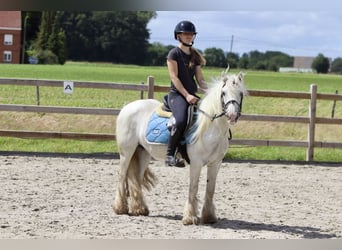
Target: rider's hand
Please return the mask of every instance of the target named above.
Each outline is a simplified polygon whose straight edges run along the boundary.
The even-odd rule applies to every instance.
[[[191,105],[193,105],[197,103],[199,99],[199,98],[196,97],[196,96],[189,94],[186,96],[186,101]]]

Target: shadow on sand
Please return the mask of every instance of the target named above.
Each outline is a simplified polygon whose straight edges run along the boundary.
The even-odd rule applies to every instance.
[[[335,238],[338,236],[335,234],[321,232],[321,229],[312,227],[300,226],[296,226],[280,225],[272,224],[258,223],[246,221],[238,220],[229,220],[224,218],[219,220],[217,223],[210,225],[212,228],[226,229],[239,230],[262,231],[268,231],[277,232],[294,235],[300,235],[304,238],[309,239],[320,239]]]
[[[201,226],[206,226],[211,227],[214,229],[229,229],[237,231],[239,230],[256,231],[264,231],[277,232],[286,234],[297,235],[300,237],[307,239],[322,239],[337,238],[339,237],[335,234],[321,232],[321,229],[312,227],[300,226],[293,226],[270,224],[262,223],[258,223],[240,220],[230,220],[223,218],[219,218],[217,223],[213,224],[203,225]],[[155,217],[164,218],[170,220],[182,220],[182,215],[176,215],[174,216],[152,216]]]

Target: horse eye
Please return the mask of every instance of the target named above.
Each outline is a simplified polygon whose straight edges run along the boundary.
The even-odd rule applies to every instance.
[[[225,96],[226,94],[227,93],[223,92],[221,93],[221,97]]]

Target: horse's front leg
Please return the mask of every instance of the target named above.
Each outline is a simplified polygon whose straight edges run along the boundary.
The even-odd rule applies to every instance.
[[[221,162],[215,164],[207,166],[207,180],[205,198],[204,204],[202,210],[201,219],[201,223],[204,224],[209,224],[216,223],[217,219],[215,211],[215,206],[213,200],[215,190],[217,175],[219,171],[221,164]]]
[[[188,199],[186,202],[183,213],[183,217],[182,221],[184,225],[199,224],[198,209],[198,202],[197,198],[199,179],[201,171],[201,166],[199,165],[195,165],[191,164],[190,167],[190,181]]]

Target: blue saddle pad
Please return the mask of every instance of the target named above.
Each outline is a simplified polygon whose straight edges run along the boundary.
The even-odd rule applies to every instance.
[[[154,112],[151,117],[148,124],[146,132],[146,138],[148,142],[153,143],[158,143],[167,144],[169,138],[170,132],[168,129],[167,125],[170,118],[158,116],[156,112]]]
[[[168,144],[169,136],[170,136],[170,132],[167,126],[168,123],[170,118],[166,117],[163,117],[159,116],[155,111],[150,118],[146,131],[146,138],[149,143],[151,143]],[[185,139],[180,143],[185,144],[189,144],[191,136],[195,130],[192,126],[186,133]]]

